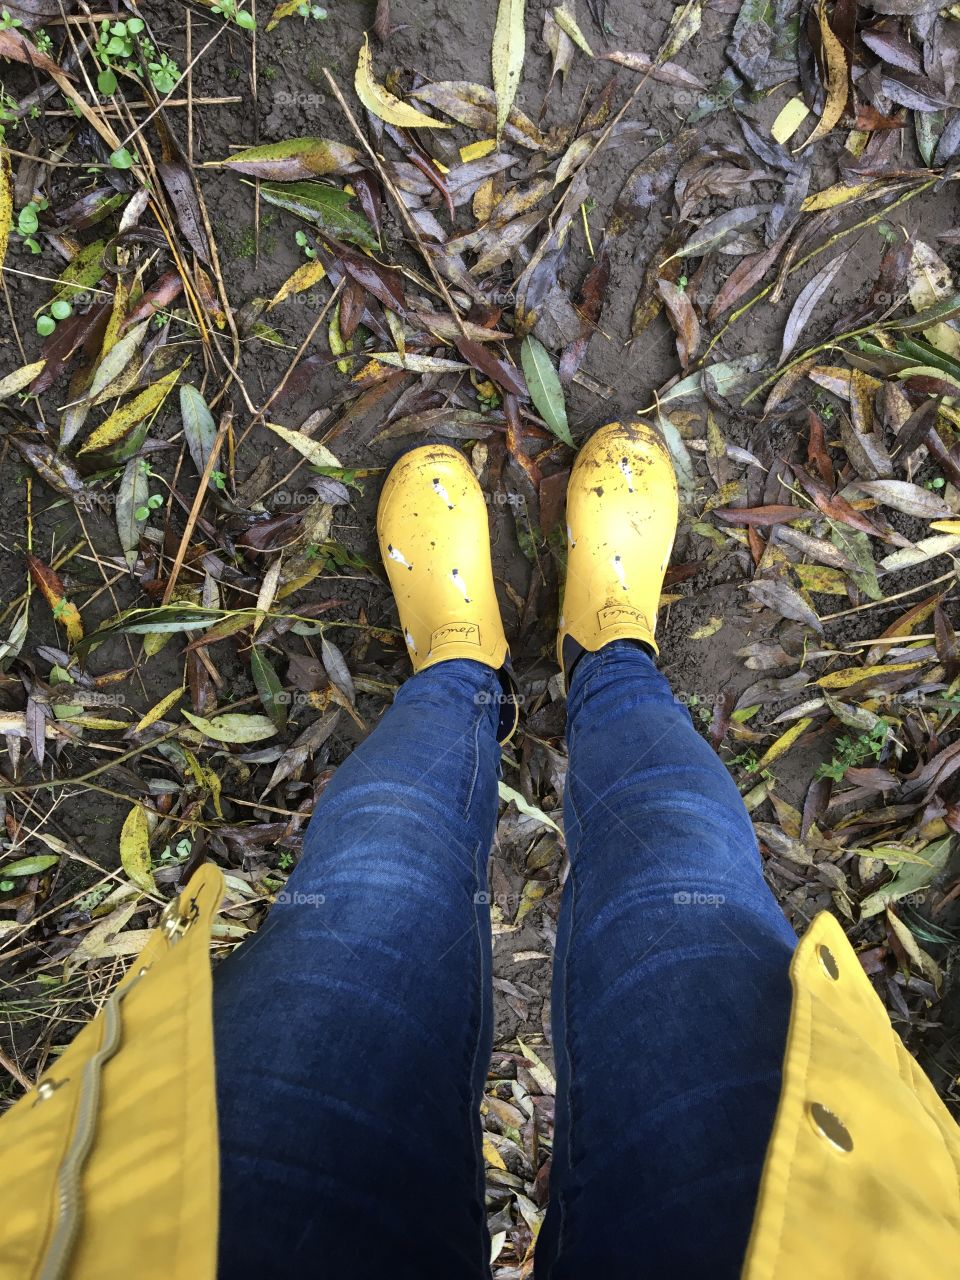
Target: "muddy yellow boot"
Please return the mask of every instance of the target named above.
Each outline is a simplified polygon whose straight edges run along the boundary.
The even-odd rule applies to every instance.
[[[452,658],[469,658],[499,671],[505,692],[505,705],[501,719],[501,742],[512,732],[517,720],[512,677],[506,667],[509,654],[495,591],[491,560],[488,515],[482,491],[465,457],[452,446],[429,444],[402,454],[387,476],[377,507],[377,532],[381,554],[396,601],[406,645],[415,673]]]
[[[648,424],[635,420],[624,424],[613,422],[599,429],[578,453],[567,487],[567,573],[559,620],[558,659],[568,678],[574,662],[583,651],[595,651],[615,639],[637,639],[658,653],[654,638],[658,602],[677,527],[678,503],[676,479],[670,456],[659,434]]]

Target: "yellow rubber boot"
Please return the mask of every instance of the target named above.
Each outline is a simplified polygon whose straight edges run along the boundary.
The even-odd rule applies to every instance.
[[[677,526],[678,500],[676,479],[670,455],[657,431],[639,420],[623,424],[614,421],[598,430],[578,453],[567,487],[567,572],[559,622],[558,661],[567,672],[581,650],[593,652],[615,639],[637,639],[658,652],[654,637],[658,604]]]
[[[470,658],[500,671],[509,654],[494,586],[487,509],[481,489],[464,455],[447,445],[423,445],[401,456],[388,473],[378,504],[377,529],[380,550],[397,604],[407,648],[415,673],[452,658]]]

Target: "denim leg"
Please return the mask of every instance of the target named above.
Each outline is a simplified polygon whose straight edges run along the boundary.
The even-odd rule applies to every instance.
[[[312,815],[301,860],[260,931],[216,970],[214,1000],[221,1167],[220,1275],[262,1279],[320,1273],[349,1280],[479,1280],[489,1274],[479,1103],[488,1067],[492,1040],[489,913],[485,869],[496,821],[499,750],[496,738],[499,686],[495,671],[469,660],[454,660],[429,669],[406,682],[373,734],[338,769]]]
[[[570,760],[564,809],[571,867],[562,902],[554,971],[553,1014],[558,1090],[550,1207],[537,1245],[538,1280],[606,1279],[731,1280],[740,1275],[765,1153],[777,1105],[791,996],[787,970],[796,939],[764,881],[752,827],[735,785],[644,650],[628,642],[616,642],[578,662],[570,688],[568,730]]]

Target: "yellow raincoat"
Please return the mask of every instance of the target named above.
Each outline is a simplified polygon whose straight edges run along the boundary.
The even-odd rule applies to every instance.
[[[222,895],[224,879],[214,866],[204,866],[164,914],[159,929],[96,1019],[85,1027],[37,1086],[0,1119],[0,1280],[55,1280],[211,1280],[215,1276],[218,1217],[218,1167],[209,953],[210,927]],[[780,1104],[770,1144],[743,1278],[747,1280],[943,1280],[960,1276],[960,1130],[893,1030],[838,922],[823,912],[800,942],[791,969],[794,995]],[[705,1275],[709,1275],[709,1241],[705,1241]]]

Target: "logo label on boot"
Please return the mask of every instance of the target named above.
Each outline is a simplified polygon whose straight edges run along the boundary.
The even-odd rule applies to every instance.
[[[640,610],[627,605],[615,605],[602,608],[598,613],[598,622],[600,629],[626,624],[638,624],[644,628],[648,628],[647,620]]]
[[[467,622],[453,622],[444,625],[433,632],[431,639],[431,650],[445,644],[457,642],[474,644],[480,646],[480,629],[478,624]]]

